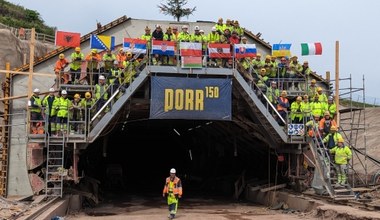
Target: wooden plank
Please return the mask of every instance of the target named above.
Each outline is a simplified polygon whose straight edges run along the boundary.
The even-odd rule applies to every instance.
[[[267,192],[273,190],[282,189],[280,188],[285,188],[287,184],[285,182],[284,184],[276,185],[271,187],[265,188],[260,189],[261,192]]]

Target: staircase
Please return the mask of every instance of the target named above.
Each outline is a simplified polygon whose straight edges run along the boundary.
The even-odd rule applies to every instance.
[[[45,192],[46,196],[55,197],[62,197],[63,191],[63,179],[65,175],[64,162],[64,157],[65,135],[58,137],[49,137],[47,140],[47,154],[46,177],[46,181]]]

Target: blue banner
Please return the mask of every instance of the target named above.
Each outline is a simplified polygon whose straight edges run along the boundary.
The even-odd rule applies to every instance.
[[[231,120],[231,104],[232,80],[224,78],[223,79],[191,78],[167,77],[151,76],[151,91],[150,114],[150,119],[191,119],[214,120]]]

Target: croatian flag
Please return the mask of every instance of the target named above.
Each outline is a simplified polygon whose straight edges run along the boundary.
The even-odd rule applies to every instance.
[[[231,57],[230,44],[215,43],[212,43],[208,44],[208,51],[210,58],[229,58]]]
[[[250,57],[256,57],[257,49],[255,44],[236,44],[235,43],[234,48],[235,57],[239,59],[241,58]]]
[[[180,55],[183,56],[192,56],[197,57],[197,56],[201,57],[202,55],[202,45],[201,43],[191,42],[180,42]]]
[[[175,55],[175,42],[173,41],[169,41],[153,40],[152,43],[152,54],[164,55],[173,56]]]
[[[132,52],[134,54],[145,54],[146,52],[146,45],[147,41],[146,40],[131,38],[124,38],[123,45],[124,50],[128,52]]]

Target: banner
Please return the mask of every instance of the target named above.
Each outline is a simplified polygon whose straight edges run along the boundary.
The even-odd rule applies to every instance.
[[[232,80],[227,78],[205,78],[171,77],[151,76],[151,93],[150,116],[151,119],[192,119],[215,120],[231,120],[231,106]]]
[[[273,44],[272,49],[272,56],[279,57],[291,57],[291,51],[290,53],[291,44]]]
[[[302,55],[322,55],[322,44],[318,42],[314,43],[301,43],[301,47]]]
[[[134,54],[145,54],[147,46],[146,47],[147,42],[146,40],[131,38],[124,38],[123,45],[124,50],[128,52],[132,52]]]
[[[180,55],[183,56],[202,56],[202,45],[201,43],[185,42],[180,42]]]
[[[256,57],[257,52],[256,45],[254,44],[235,44],[234,47],[234,53],[236,58],[238,59],[248,57],[252,57],[250,58]]]
[[[183,56],[182,58],[181,56],[181,68],[202,68],[202,57],[198,56],[200,57]]]
[[[173,56],[175,55],[175,44],[177,44],[173,41],[169,41],[153,40],[152,43],[152,54],[164,55]]]
[[[61,31],[56,31],[55,36],[55,44],[56,46],[73,47],[79,47],[80,45],[80,33],[65,32]]]
[[[93,33],[90,38],[90,48],[93,49],[108,50],[106,49],[114,50],[115,44],[115,37],[113,36],[94,35],[93,35]]]
[[[231,51],[230,44],[215,43],[212,43],[208,44],[208,53],[210,58],[231,58]]]

